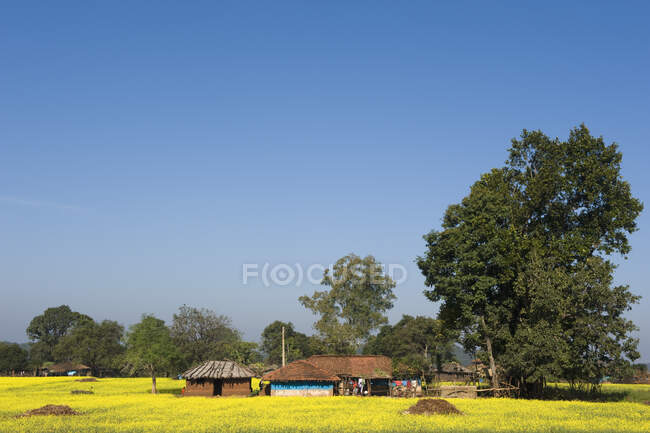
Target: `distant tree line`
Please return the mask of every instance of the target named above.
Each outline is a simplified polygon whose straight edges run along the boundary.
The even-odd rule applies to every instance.
[[[440,322],[431,318],[406,316],[394,326],[384,324],[377,336],[372,333],[377,323],[385,323],[385,318],[375,318],[372,326],[349,318],[345,326],[320,328],[322,333],[307,335],[296,330],[292,322],[274,321],[263,330],[260,344],[243,340],[240,331],[233,327],[230,318],[207,309],[184,305],[174,314],[170,325],[152,315],[146,314],[127,330],[115,321],[106,320],[98,322],[87,315],[73,311],[66,305],[47,309],[31,320],[26,332],[32,341],[27,348],[11,343],[0,343],[0,373],[11,374],[31,369],[37,370],[55,363],[69,362],[83,364],[89,367],[93,375],[144,375],[152,377],[152,391],[156,393],[156,378],[175,376],[189,368],[207,360],[229,359],[258,368],[266,366],[280,366],[282,361],[282,333],[284,327],[286,363],[316,354],[342,354],[359,353],[386,354],[415,367],[416,371],[428,371],[436,361],[454,359],[450,348],[454,342],[438,328]],[[362,306],[351,307],[355,303],[368,303],[368,292],[358,288],[358,292],[345,301],[349,308],[358,309]],[[355,338],[346,345],[342,336],[354,333]],[[346,256],[344,262],[362,260],[355,256]],[[363,260],[375,262],[370,256]],[[327,319],[334,322],[335,316]]]

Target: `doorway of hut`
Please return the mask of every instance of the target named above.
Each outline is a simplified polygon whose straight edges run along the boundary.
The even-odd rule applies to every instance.
[[[223,381],[221,380],[215,380],[214,382],[214,386],[213,395],[216,396],[220,396],[222,395],[223,387]]]

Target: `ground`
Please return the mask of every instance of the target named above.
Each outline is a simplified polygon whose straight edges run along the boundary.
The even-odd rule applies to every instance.
[[[626,401],[601,403],[570,401],[544,401],[484,398],[473,400],[449,399],[464,415],[441,415],[429,416],[407,415],[401,413],[415,403],[416,399],[394,399],[383,397],[362,398],[358,397],[283,398],[279,397],[225,398],[178,397],[184,381],[158,379],[160,395],[149,395],[150,380],[145,378],[127,379],[101,379],[97,382],[79,383],[73,378],[0,378],[0,433],[26,432],[227,432],[442,432],[649,432],[650,428],[650,406],[641,402]],[[18,414],[48,404],[67,405],[82,414],[75,416],[39,416],[16,418]],[[650,385],[612,386],[611,392],[628,392],[628,398],[635,400],[650,399]],[[70,394],[74,390],[94,391],[94,394]]]

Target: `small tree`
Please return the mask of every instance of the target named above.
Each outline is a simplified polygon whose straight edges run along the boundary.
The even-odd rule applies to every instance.
[[[396,298],[392,290],[396,285],[392,278],[384,273],[381,264],[371,255],[364,258],[351,254],[337,260],[332,273],[326,270],[323,277],[322,284],[329,287],[330,291],[317,291],[311,297],[301,296],[298,300],[315,314],[320,315],[320,319],[315,323],[314,328],[318,331],[330,353],[355,353],[367,340],[373,331],[387,322],[386,312],[393,307],[393,300]]]
[[[156,378],[160,373],[169,371],[179,359],[179,353],[171,338],[169,328],[165,325],[164,321],[156,318],[152,315],[143,315],[141,322],[132,326],[127,336],[127,350],[126,355],[127,367],[133,374],[138,371],[145,371],[152,377],[152,393],[157,394],[156,382]]]
[[[262,333],[262,342],[261,347],[266,356],[267,362],[274,364],[280,364],[282,359],[282,328],[285,327],[285,350],[287,358],[287,362],[291,362],[295,360],[306,358],[312,355],[312,346],[310,343],[310,338],[306,335],[294,329],[294,325],[290,322],[274,321],[265,328]]]
[[[385,355],[391,357],[396,364],[400,363],[414,369],[420,374],[428,374],[433,367],[440,368],[443,362],[454,360],[454,339],[455,335],[444,327],[442,321],[422,316],[413,317],[405,314],[401,320],[394,325],[383,325],[378,334],[369,340],[363,351],[367,354]]]
[[[170,329],[173,342],[179,349],[182,355],[184,369],[210,359],[224,359],[232,356],[232,348],[237,346],[241,339],[240,332],[232,326],[230,318],[207,309],[201,309],[183,305],[173,317],[173,321]]]
[[[258,344],[254,342],[238,341],[229,345],[225,348],[226,352],[226,356],[224,358],[246,365],[262,362],[262,356],[258,349]]]
[[[10,343],[0,342],[0,372],[4,372],[8,374],[18,370],[21,370],[27,367],[28,361],[28,352],[22,348],[18,344]]]

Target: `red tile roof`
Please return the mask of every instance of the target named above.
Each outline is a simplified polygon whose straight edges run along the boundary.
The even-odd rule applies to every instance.
[[[297,360],[283,367],[273,371],[263,376],[262,380],[275,381],[327,381],[332,382],[339,381],[340,378],[304,360]]]
[[[360,377],[369,379],[388,378],[392,378],[392,360],[388,357],[380,355],[314,355],[307,359],[308,362],[332,374],[342,377]]]

